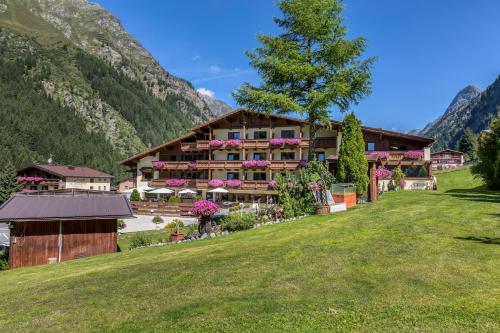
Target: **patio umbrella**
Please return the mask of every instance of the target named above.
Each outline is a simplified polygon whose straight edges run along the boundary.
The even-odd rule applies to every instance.
[[[229,191],[223,188],[219,188],[221,187],[208,191],[211,193],[229,193]]]
[[[151,187],[150,187],[146,185],[147,186],[142,186],[137,189],[139,193],[140,192],[145,192],[150,191],[155,189]]]
[[[160,189],[156,189],[149,192],[149,193],[158,194],[170,194],[175,192],[167,188],[158,188]]]
[[[188,189],[184,189],[180,191],[179,190],[179,194],[196,194],[196,192],[192,190]]]

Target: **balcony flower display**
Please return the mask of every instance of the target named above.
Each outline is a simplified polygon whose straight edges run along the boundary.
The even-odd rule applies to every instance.
[[[165,182],[166,186],[181,187],[186,185],[187,181],[184,179],[167,179]]]
[[[226,183],[227,187],[234,188],[239,188],[241,185],[241,181],[238,179],[230,179],[232,180],[227,180]]]
[[[392,175],[392,172],[388,169],[384,167],[379,167],[376,172],[376,175],[377,179],[382,180],[384,180],[391,179]]]
[[[220,148],[224,145],[224,141],[223,140],[213,139],[215,140],[210,140],[209,143],[209,147],[214,148]]]
[[[404,153],[404,158],[411,159],[421,159],[424,157],[424,153],[423,151],[415,150],[409,150]]]
[[[226,146],[233,148],[236,148],[240,146],[241,144],[241,140],[237,139],[231,139],[226,141]]]
[[[389,159],[390,153],[386,151],[373,151],[368,154],[371,158],[376,159],[385,159],[385,160]]]
[[[152,167],[155,169],[162,169],[166,167],[166,162],[164,161],[153,161],[152,163]]]
[[[192,161],[188,162],[188,168],[191,169],[197,169],[198,167],[197,162],[195,161]]]
[[[242,166],[245,168],[255,168],[268,167],[271,163],[270,161],[266,160],[246,160],[242,162]]]
[[[21,176],[17,178],[18,182],[39,182],[45,179],[43,177],[33,176]]]
[[[285,144],[287,145],[296,146],[300,144],[301,140],[300,138],[287,138],[289,139],[285,139]]]
[[[276,187],[276,181],[274,180],[272,180],[268,182],[268,188],[273,189]]]
[[[287,139],[278,138],[274,138],[269,141],[271,146],[283,146],[285,144],[286,140]]]
[[[208,181],[208,186],[213,187],[222,187],[224,185],[224,181],[221,179],[212,179]]]

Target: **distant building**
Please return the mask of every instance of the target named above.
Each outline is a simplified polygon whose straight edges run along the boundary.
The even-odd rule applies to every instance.
[[[438,170],[453,168],[461,167],[464,163],[464,155],[462,152],[449,149],[445,149],[431,154],[432,166],[433,169]]]
[[[60,189],[78,189],[87,190],[110,191],[111,183],[113,176],[91,168],[78,166],[55,165],[51,164],[33,164],[17,171],[18,180],[22,185],[25,191],[55,190]]]
[[[134,179],[132,178],[124,180],[123,180],[118,183],[118,187],[117,192],[122,193],[125,191],[132,189],[136,188],[135,187]]]

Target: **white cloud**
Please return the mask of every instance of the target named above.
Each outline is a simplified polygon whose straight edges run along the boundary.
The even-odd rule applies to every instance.
[[[215,94],[214,92],[206,88],[205,88],[201,87],[203,88],[198,88],[196,91],[201,94],[204,95],[208,96],[209,97],[214,98]]]
[[[209,68],[209,71],[215,73],[219,73],[221,72],[221,68],[219,66],[215,65],[211,65]]]
[[[195,55],[191,58],[192,61],[196,61],[201,59],[201,56],[197,54]]]

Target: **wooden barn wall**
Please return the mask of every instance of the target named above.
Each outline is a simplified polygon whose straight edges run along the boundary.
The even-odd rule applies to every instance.
[[[11,232],[9,256],[9,268],[47,264],[50,258],[58,258],[59,221],[33,221],[29,222],[16,222]],[[117,241],[117,226],[116,219],[109,220],[96,220],[62,221],[62,246],[61,261],[74,259],[106,253],[115,252]]]

